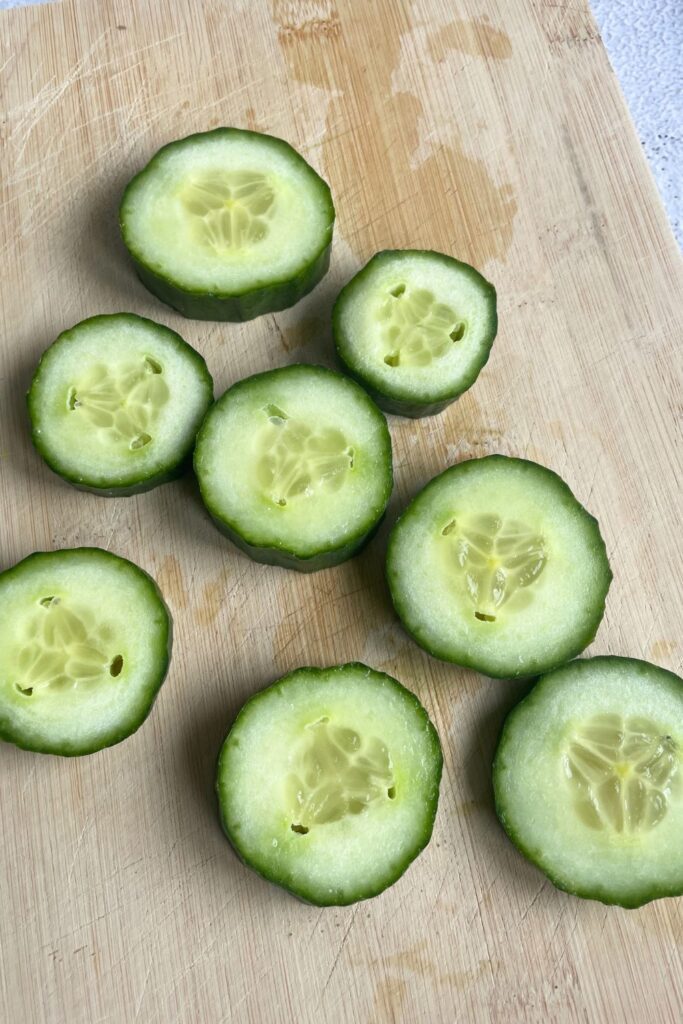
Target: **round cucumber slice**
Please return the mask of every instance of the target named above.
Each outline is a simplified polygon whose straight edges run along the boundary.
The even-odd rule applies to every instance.
[[[155,583],[143,570],[127,560],[99,548],[78,548],[33,554],[0,575],[0,738],[27,750],[68,756],[88,754],[124,740],[142,724],[166,675],[171,653],[171,618]]]
[[[396,881],[430,840],[436,813],[443,758],[438,736],[418,698],[393,678],[357,663],[327,668],[301,668],[252,697],[241,710],[222,747],[218,765],[217,788],[222,826],[239,856],[260,875],[315,905],[345,905],[377,895]]]
[[[395,525],[389,538],[387,573],[394,606],[406,629],[431,655],[498,677],[528,676],[549,670],[575,656],[592,641],[602,618],[612,576],[598,523],[578,502],[566,484],[553,471],[526,460],[496,455],[460,463],[435,478],[417,495]]]
[[[366,387],[380,406],[388,412],[414,417],[433,415],[443,409],[471,386],[486,363],[497,331],[496,293],[494,287],[472,267],[436,251],[400,250],[378,252],[340,292],[333,311],[333,332],[338,355],[349,372]]]
[[[209,411],[198,435],[194,464],[204,502],[220,529],[255,560],[311,572],[345,561],[363,545],[381,521],[392,489],[391,441],[384,416],[357,383],[319,366],[297,364],[249,377],[230,388]]]
[[[139,493],[180,475],[189,460],[197,431],[213,397],[213,383],[204,359],[175,332],[152,321],[130,313],[94,316],[63,332],[42,356],[27,396],[34,445],[53,471],[79,488],[110,496]]]
[[[558,887],[576,895],[626,907],[637,907],[659,897],[683,895],[683,678],[643,661],[617,657],[597,657],[573,662],[543,677],[506,719],[495,757],[493,775],[497,813],[510,838]]]
[[[329,187],[300,155],[282,139],[236,128],[220,128],[191,136],[164,146],[127,186],[120,207],[120,224],[123,238],[143,283],[152,293],[190,318],[241,321],[291,306],[315,286],[328,269],[335,213]]]

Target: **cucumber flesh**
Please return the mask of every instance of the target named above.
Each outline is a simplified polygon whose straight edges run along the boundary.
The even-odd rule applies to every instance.
[[[153,321],[128,313],[94,316],[63,332],[44,353],[36,371],[27,398],[34,445],[53,471],[75,486],[109,496],[138,493],[181,474],[190,457],[197,430],[213,398],[213,383],[204,359],[175,332]]]
[[[374,531],[383,516],[392,488],[391,443],[385,418],[365,392],[352,381],[320,366],[294,365],[247,378],[230,388],[209,411],[198,436],[194,462],[203,500],[220,528],[255,559],[308,572],[336,564],[356,552]]]
[[[171,649],[171,619],[154,581],[134,563],[98,548],[79,548],[33,554],[0,575],[0,738],[28,750],[72,756],[90,753],[123,740],[137,729],[148,714],[168,668]]]
[[[393,602],[403,624],[420,645],[438,658],[472,668],[494,677],[530,676],[550,669],[577,655],[593,639],[603,615],[606,596],[612,577],[598,523],[579,503],[565,483],[553,472],[530,461],[496,455],[460,463],[435,478],[418,494],[394,526],[388,543],[387,572]]]
[[[305,668],[296,670],[250,699],[240,712],[222,747],[218,765],[217,786],[221,819],[226,834],[242,859],[259,874],[307,901],[319,905],[344,905],[374,896],[395,882],[430,840],[437,807],[442,760],[439,738],[419,700],[393,678],[356,663],[324,669]]]
[[[512,841],[560,888],[579,896],[634,908],[659,897],[683,895],[683,679],[647,662],[617,657],[597,657],[571,663],[543,677],[506,719],[495,758],[493,774],[497,813]]]
[[[369,390],[375,400],[386,411],[412,417],[431,415],[443,409],[473,384],[488,358],[497,330],[496,291],[473,267],[440,253],[420,250],[397,250],[377,253],[340,293],[333,311],[333,329],[337,352],[346,369]]]
[[[126,188],[119,209],[123,239],[148,290],[190,318],[242,321],[291,306],[314,287],[327,270],[335,215],[329,187],[294,149],[280,138],[232,128],[221,128],[197,134],[164,146]]]

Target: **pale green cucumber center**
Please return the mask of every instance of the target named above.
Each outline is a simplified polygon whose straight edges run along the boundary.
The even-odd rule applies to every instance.
[[[385,362],[389,367],[408,366],[427,366],[447,354],[453,346],[463,339],[467,330],[467,324],[450,306],[438,301],[430,290],[414,287],[401,281],[391,285],[379,294],[375,315],[377,321],[380,325]]]
[[[83,420],[85,427],[94,429],[111,444],[119,446],[124,442],[133,452],[152,443],[160,412],[169,400],[169,390],[163,378],[163,366],[149,355],[138,359],[116,365],[95,364],[68,388],[66,402],[68,411]]]
[[[292,831],[304,835],[313,828],[364,812],[375,802],[395,799],[396,793],[391,758],[384,741],[374,736],[363,737],[357,730],[331,723],[327,716],[305,726],[305,735],[293,757],[295,770],[288,775],[285,784],[287,805]]]
[[[302,420],[291,417],[277,406],[270,404],[263,408],[265,422],[256,435],[255,442],[257,455],[256,476],[264,498],[283,508],[294,499],[310,497],[321,490],[336,491],[342,487],[348,474],[354,467],[354,449],[350,446],[341,430],[331,427],[315,429]]]
[[[458,581],[463,583],[477,620],[488,622],[496,621],[500,610],[504,605],[512,612],[526,606],[532,599],[532,589],[548,562],[548,553],[543,536],[520,520],[505,518],[495,513],[475,516],[449,519],[440,531],[441,542],[446,549],[445,556]]]
[[[268,234],[270,222],[276,212],[276,192],[266,175],[253,170],[229,171],[218,169],[208,169],[201,173],[197,173],[182,183],[178,193],[187,221],[187,228],[192,240],[218,257],[232,251],[250,247],[263,241]]]
[[[26,620],[24,632],[26,639],[19,643],[8,663],[15,666],[16,676],[14,684],[17,691],[28,698],[40,693],[55,693],[76,688],[93,688],[120,678],[125,664],[122,654],[117,651],[111,629],[84,607],[68,606],[64,598],[47,595],[38,601],[34,613]]]
[[[658,825],[667,814],[670,798],[680,785],[679,756],[674,740],[647,717],[624,717],[616,712],[595,715],[575,725],[566,736],[563,762],[567,786],[571,795],[573,809],[583,824],[591,828],[619,834],[647,831]]]

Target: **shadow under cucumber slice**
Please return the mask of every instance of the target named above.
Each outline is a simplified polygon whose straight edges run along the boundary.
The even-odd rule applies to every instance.
[[[506,719],[494,760],[493,777],[497,813],[512,842],[559,887],[577,896],[633,908],[660,897],[683,895],[683,678],[641,660],[607,656],[575,661],[542,677]]]
[[[260,875],[306,901],[320,906],[345,905],[377,895],[397,880],[430,840],[436,814],[443,757],[437,734],[418,698],[393,678],[357,663],[327,668],[303,668],[294,671],[251,698],[241,710],[221,749],[216,782],[222,826],[240,858]]]
[[[172,633],[171,618],[156,584],[146,572],[127,560],[99,548],[78,548],[33,554],[0,575],[0,738],[28,750],[70,756],[88,754],[119,742],[137,730],[149,713],[166,674],[171,654]]]
[[[367,541],[382,519],[393,485],[391,443],[385,418],[362,388],[346,377],[321,367],[299,364],[251,376],[230,388],[209,411],[197,438],[194,462],[202,497],[217,526],[255,560],[303,571],[314,571],[337,564],[354,555]]]

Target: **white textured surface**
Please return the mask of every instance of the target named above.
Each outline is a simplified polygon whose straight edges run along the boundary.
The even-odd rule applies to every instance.
[[[683,162],[683,135],[682,112],[683,80],[683,0],[592,0],[592,8],[611,62],[616,72],[667,211],[670,222],[679,244],[683,246],[683,190],[681,169]],[[0,10],[36,3],[49,3],[55,0],[0,0]]]
[[[683,245],[683,189],[681,168],[683,164],[683,0],[592,0],[593,12],[656,180],[679,244]]]

